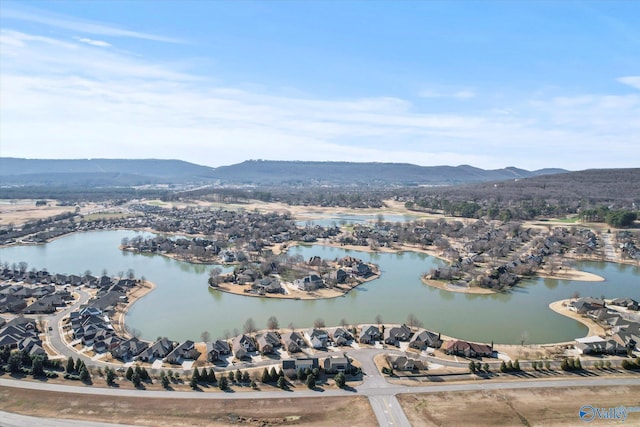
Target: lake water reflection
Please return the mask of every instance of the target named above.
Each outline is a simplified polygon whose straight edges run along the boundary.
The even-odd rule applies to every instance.
[[[529,343],[561,342],[585,335],[587,329],[577,322],[559,315],[548,309],[549,302],[570,297],[577,291],[583,296],[630,297],[640,299],[640,267],[608,263],[580,262],[578,268],[604,276],[606,282],[580,282],[545,279],[531,279],[509,293],[490,295],[458,294],[429,287],[420,281],[420,275],[443,262],[424,254],[412,252],[398,253],[370,253],[316,245],[290,248],[307,259],[315,255],[330,259],[351,255],[379,265],[382,273],[380,278],[362,285],[343,297],[325,300],[280,300],[232,295],[210,289],[207,285],[208,272],[212,266],[186,263],[160,256],[136,254],[121,251],[117,248],[123,237],[133,238],[139,232],[129,231],[104,231],[72,234],[41,246],[14,246],[0,249],[0,261],[9,263],[27,261],[30,267],[46,268],[51,272],[80,274],[88,270],[100,275],[104,268],[112,275],[133,269],[138,277],[144,276],[158,285],[155,290],[133,305],[126,318],[127,325],[140,331],[143,337],[149,339],[166,336],[176,340],[199,339],[201,332],[208,331],[215,337],[241,330],[246,319],[252,317],[259,327],[265,327],[268,316],[277,316],[281,327],[310,327],[316,318],[321,318],[329,325],[338,325],[343,318],[350,323],[371,323],[379,313],[386,322],[405,322],[409,313],[415,314],[428,328],[463,339],[501,343],[519,343],[523,332],[527,334]]]

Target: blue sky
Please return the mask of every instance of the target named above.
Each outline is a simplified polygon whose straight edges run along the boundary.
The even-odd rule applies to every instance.
[[[406,162],[424,165],[467,164],[485,168],[515,166],[530,169],[557,167],[572,169],[640,166],[640,2],[539,1],[535,2],[425,1],[316,1],[107,1],[1,1],[0,6],[0,156],[40,158],[176,158],[216,167],[249,159]]]

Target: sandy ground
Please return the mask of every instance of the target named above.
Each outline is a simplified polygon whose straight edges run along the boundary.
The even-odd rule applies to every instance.
[[[571,310],[566,306],[571,300],[567,299],[568,300],[563,300],[554,302],[549,305],[549,308],[557,313],[573,319],[583,324],[588,327],[589,331],[587,336],[600,336],[604,337],[606,334],[604,329],[600,326],[590,319],[583,316]]]
[[[377,426],[376,419],[366,398],[362,397],[323,397],[292,399],[212,400],[155,399],[102,396],[98,399],[91,395],[45,392],[0,387],[0,410],[34,416],[63,418],[159,427],[248,425],[253,426],[303,425],[308,426]]]
[[[572,269],[563,269],[553,274],[550,274],[542,271],[538,271],[537,276],[543,278],[547,278],[561,280],[567,280],[589,282],[596,282],[605,281],[605,278],[596,274],[591,273],[583,271]]]
[[[424,284],[443,290],[454,292],[462,293],[477,294],[493,294],[497,292],[490,289],[478,287],[469,287],[457,286],[453,284],[447,283],[443,281],[427,279],[422,276],[421,280]]]
[[[16,200],[15,203],[4,203],[0,204],[0,225],[7,225],[12,223],[15,225],[20,225],[32,220],[42,219],[63,213],[75,211],[75,206],[55,206],[56,201],[50,201],[50,206],[35,206],[35,200]]]
[[[412,426],[454,426],[472,425],[476,427],[489,426],[561,426],[586,424],[578,418],[581,405],[590,405],[601,408],[624,406],[640,406],[640,385],[626,387],[602,387],[594,389],[583,387],[560,389],[540,389],[489,391],[478,391],[443,393],[423,395],[417,394],[402,394],[397,397]],[[640,413],[630,413],[625,425],[640,425]],[[603,420],[595,419],[587,425],[620,425],[612,420]]]

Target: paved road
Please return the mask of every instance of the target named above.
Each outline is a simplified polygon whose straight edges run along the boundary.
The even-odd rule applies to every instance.
[[[370,396],[369,400],[373,410],[377,418],[379,426],[390,426],[411,427],[411,426],[406,416],[395,395],[391,395],[389,396]]]
[[[110,424],[104,423],[83,421],[64,419],[40,418],[0,411],[0,426],[5,427],[30,427],[34,426],[43,427],[66,427],[70,426],[87,427],[134,427],[121,424]]]

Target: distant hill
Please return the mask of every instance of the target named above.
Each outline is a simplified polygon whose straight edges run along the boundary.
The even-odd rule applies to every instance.
[[[206,182],[211,182],[214,169],[212,168],[178,160],[168,160],[148,159],[136,160],[114,159],[89,159],[57,160],[10,158],[0,158],[0,184],[5,185],[65,185],[108,186],[132,186],[150,184],[176,184]]]
[[[368,186],[413,185],[452,185],[465,183],[495,181],[536,176],[544,174],[567,172],[561,169],[546,169],[532,172],[511,167],[497,170],[485,170],[466,165],[460,166],[441,166],[427,167],[404,163],[368,163],[334,162],[281,161],[249,160],[238,164],[220,167],[215,170],[214,176],[224,183],[254,185],[292,185],[296,186],[319,185],[364,185]]]
[[[98,187],[167,184],[219,183],[225,185],[278,186],[310,186],[314,185],[388,187],[386,186],[452,185],[481,182],[509,180],[566,172],[561,169],[548,169],[529,171],[512,167],[494,170],[485,170],[466,165],[460,166],[443,166],[427,167],[403,163],[376,163],[273,161],[252,160],[233,165],[213,168],[177,160],[144,159],[140,160],[105,159],[50,160],[38,159],[0,158],[0,185],[60,186],[65,185]]]
[[[523,179],[481,183],[429,189],[424,189],[425,193],[455,201],[478,200],[493,200],[500,199],[513,201],[528,200],[546,200],[555,204],[580,202],[587,206],[591,204],[614,203],[625,206],[640,202],[640,168],[594,169],[532,177]]]

